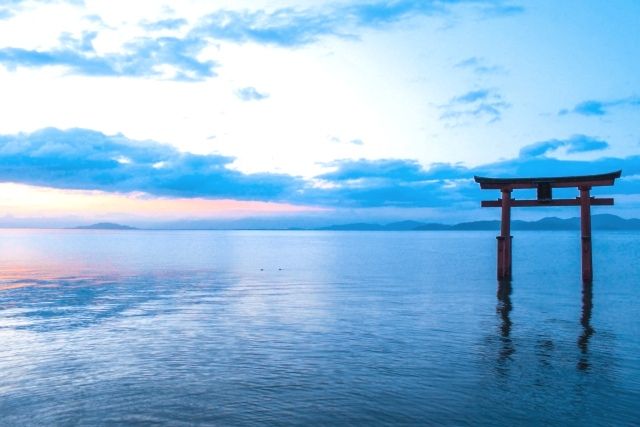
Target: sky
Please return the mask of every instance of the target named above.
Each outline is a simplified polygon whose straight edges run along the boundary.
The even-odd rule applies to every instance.
[[[635,0],[594,1],[410,0],[83,0],[0,0],[0,226],[55,226],[108,220],[149,226],[188,221],[237,221],[249,218],[284,225],[331,222],[415,220],[449,222],[499,218],[497,209],[480,209],[480,200],[499,198],[496,192],[480,191],[472,176],[559,176],[624,171],[615,186],[593,191],[616,199],[616,206],[594,208],[594,213],[614,213],[624,217],[640,217],[640,4]],[[525,209],[514,211],[514,218],[527,219],[550,215],[577,216],[572,207],[553,210]]]

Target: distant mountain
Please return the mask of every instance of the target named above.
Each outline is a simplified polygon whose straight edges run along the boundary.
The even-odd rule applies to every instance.
[[[633,230],[640,230],[640,219],[635,218],[629,219],[621,218],[615,215],[609,214],[601,214],[597,215],[592,215],[592,227],[596,229],[621,230],[625,229],[626,230],[632,229]]]
[[[136,230],[136,228],[124,225],[113,223],[97,223],[92,225],[84,226],[80,226],[74,227],[74,229],[93,230]]]
[[[355,223],[336,225],[318,228],[318,230],[349,231],[406,231],[415,230],[422,226],[427,225],[417,221],[408,221],[395,222],[384,225],[373,223]]]
[[[573,218],[564,219],[553,217],[547,217],[540,220],[532,222],[520,221],[514,221],[511,227],[515,230],[580,230],[580,218],[575,217]],[[592,216],[592,228],[598,230],[640,230],[640,219],[626,219],[610,214],[598,214]]]
[[[488,220],[464,222],[456,224],[429,223],[417,221],[406,220],[384,224],[360,222],[322,226],[310,224],[293,225],[287,228],[279,222],[274,224],[268,222],[256,224],[247,224],[240,222],[228,223],[208,222],[186,222],[166,225],[159,229],[224,229],[231,230],[235,229],[290,230],[317,230],[340,231],[436,231],[451,230],[466,231],[483,230],[498,231],[500,227],[500,220]],[[511,229],[515,231],[522,230],[580,230],[580,218],[575,217],[565,219],[554,217],[547,217],[534,221],[511,220]],[[592,216],[592,229],[597,230],[640,230],[640,219],[626,219],[610,214],[597,214]],[[107,222],[75,227],[73,229],[98,230],[136,230],[137,228],[119,224]]]
[[[381,231],[386,230],[385,226],[379,224],[363,223],[350,223],[352,224],[333,225],[331,226],[318,228],[318,230],[339,231]]]
[[[417,228],[425,225],[424,223],[416,221],[406,220],[408,221],[403,221],[391,223],[384,226],[384,229],[389,230],[403,231],[408,230],[416,230]]]
[[[449,229],[454,230],[500,230],[500,221],[494,220],[486,220],[484,221],[477,221],[460,223],[449,227]],[[514,226],[516,221],[512,221],[512,229]]]
[[[563,219],[555,217],[547,217],[533,222],[519,221],[513,225],[513,228],[517,230],[536,230],[540,229],[545,230],[576,230],[580,228],[580,219],[575,217],[573,218]],[[598,215],[594,215],[592,220]]]
[[[345,231],[349,230],[388,231],[427,231],[450,230],[500,230],[500,220],[484,220],[467,222],[451,225],[436,223],[424,223],[416,221],[408,221],[396,222],[384,225],[372,223],[361,223],[334,225],[317,229],[321,230],[334,230]],[[554,217],[546,217],[536,221],[529,221],[515,220],[511,221],[511,230],[580,230],[580,218],[575,217],[566,219]],[[640,219],[626,219],[610,214],[592,215],[592,228],[603,230],[640,230]]]
[[[451,227],[453,226],[444,224],[438,223],[421,223],[420,225],[415,228],[414,229],[414,230],[425,231],[434,231],[449,230],[453,228]]]

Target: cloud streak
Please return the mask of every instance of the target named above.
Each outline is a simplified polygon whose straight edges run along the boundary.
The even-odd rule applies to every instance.
[[[24,3],[29,3],[29,0],[0,0],[0,20],[8,19],[14,16],[20,12],[24,7]],[[80,6],[84,4],[84,0],[44,0],[40,3],[66,3],[75,5]]]
[[[37,68],[52,66],[60,66],[66,68],[70,73],[91,76],[160,77],[187,81],[198,80],[214,76],[216,64],[214,61],[197,59],[197,54],[204,48],[204,43],[196,39],[171,37],[141,38],[125,45],[122,53],[99,55],[93,47],[93,41],[98,34],[95,32],[87,32],[80,38],[74,38],[66,33],[60,36],[60,47],[49,51],[7,47],[0,50],[0,63],[13,70],[18,67]],[[162,66],[169,66],[173,71],[169,74],[162,70]]]
[[[237,97],[243,101],[258,101],[263,100],[268,98],[269,96],[268,94],[259,92],[258,90],[253,87],[246,87],[238,89],[235,93]]]
[[[610,114],[612,109],[621,108],[640,108],[640,97],[636,96],[631,96],[629,97],[606,101],[600,100],[590,100],[584,101],[569,109],[563,109],[558,113],[559,115],[576,114],[587,116],[604,116]]]
[[[156,78],[190,81],[201,80],[215,76],[216,60],[203,58],[204,49],[224,41],[240,44],[248,42],[289,48],[305,46],[328,36],[354,38],[364,28],[380,28],[414,16],[425,16],[447,13],[458,4],[471,4],[483,11],[502,11],[505,3],[499,0],[376,0],[303,9],[290,7],[277,9],[273,11],[219,10],[202,17],[182,34],[175,33],[189,24],[184,18],[176,17],[155,21],[142,21],[139,26],[148,34],[128,41],[118,53],[99,53],[93,46],[93,41],[99,33],[88,30],[78,41],[65,34],[61,38],[59,47],[47,50],[27,49],[8,45],[0,49],[0,63],[12,70],[19,67],[36,68],[51,66],[65,67],[70,73],[92,76],[116,76]],[[21,8],[21,1],[10,1],[0,8],[0,19],[8,19]],[[156,36],[157,31],[173,31],[172,36]]]
[[[353,2],[349,4],[335,5],[307,9],[283,8],[270,12],[259,11],[255,12],[223,10],[210,14],[203,19],[194,30],[198,34],[216,39],[242,43],[250,42],[288,47],[303,46],[317,41],[324,36],[353,37],[358,30],[364,28],[381,28],[411,17],[441,15],[450,12],[455,6],[464,4],[476,6],[483,13],[495,16],[516,14],[516,9],[499,0],[378,0]]]
[[[454,66],[455,68],[471,70],[474,73],[478,75],[485,75],[496,74],[504,72],[503,68],[498,66],[493,66],[487,65],[486,61],[482,58],[476,57],[470,57],[455,64]]]
[[[609,147],[609,144],[605,141],[583,135],[575,135],[570,138],[565,140],[552,139],[552,140],[538,142],[524,147],[520,151],[520,157],[522,158],[539,157],[560,149],[565,149],[568,154],[603,150]]]
[[[447,104],[440,106],[442,113],[440,118],[448,123],[459,124],[469,119],[484,120],[488,123],[492,123],[500,120],[504,111],[510,107],[510,104],[505,101],[501,94],[492,89],[480,89],[470,91],[461,95],[451,98]]]
[[[181,28],[189,23],[185,19],[179,18],[175,18],[171,19],[165,19],[151,22],[147,21],[142,22],[141,25],[144,28],[150,31],[171,30],[176,30]]]

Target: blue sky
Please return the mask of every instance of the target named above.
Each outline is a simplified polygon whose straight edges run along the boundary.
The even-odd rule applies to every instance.
[[[96,217],[133,222],[149,220],[150,203],[161,203],[170,215],[153,215],[153,220],[281,215],[304,215],[363,220],[415,219],[452,221],[494,217],[498,212],[479,209],[479,200],[496,198],[498,194],[481,193],[472,179],[474,174],[495,176],[568,175],[624,170],[617,185],[602,192],[616,197],[616,208],[600,208],[624,216],[640,216],[640,25],[640,2],[455,0],[364,0],[312,1],[308,0],[162,1],[29,1],[0,1],[0,186],[7,196],[0,204],[0,219],[43,219],[77,221]],[[522,217],[546,216],[547,211],[527,211]],[[568,217],[576,213],[569,209],[553,213]]]

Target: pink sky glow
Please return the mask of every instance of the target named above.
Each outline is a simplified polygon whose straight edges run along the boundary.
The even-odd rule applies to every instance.
[[[168,220],[182,218],[230,218],[234,217],[290,214],[308,212],[322,212],[323,208],[268,202],[231,200],[227,199],[214,200],[199,198],[159,198],[143,193],[109,193],[100,191],[66,190],[9,183],[0,183],[0,191],[3,195],[0,205],[0,216],[27,217],[45,217],[63,216],[90,217],[98,219],[108,218],[139,217]]]

